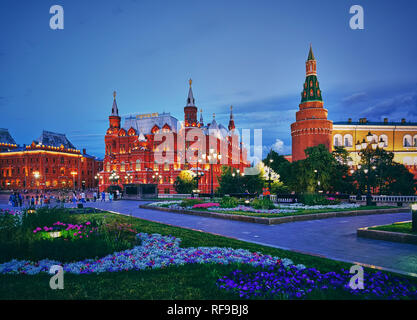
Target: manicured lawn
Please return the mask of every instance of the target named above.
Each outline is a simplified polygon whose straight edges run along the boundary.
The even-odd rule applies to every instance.
[[[218,288],[216,282],[219,278],[229,275],[232,271],[239,269],[248,273],[260,269],[248,265],[192,264],[187,264],[183,266],[171,266],[161,269],[118,272],[108,272],[97,274],[76,275],[67,273],[64,277],[65,284],[64,290],[50,290],[49,285],[50,275],[45,274],[29,275],[0,275],[0,299],[238,299],[239,296]],[[130,217],[108,213],[97,213],[93,214],[71,214],[71,219],[80,223],[85,223],[93,218],[95,221],[104,220],[108,222],[128,223],[139,232],[150,233],[158,233],[164,235],[172,235],[182,239],[181,247],[211,246],[248,249],[253,252],[258,252],[292,260],[296,264],[303,264],[307,267],[313,267],[323,272],[338,271],[342,268],[349,269],[351,265],[346,263],[255,244],[202,232],[180,228]],[[342,290],[317,290],[310,293],[306,299],[351,299],[358,298]],[[413,279],[413,283],[417,284],[417,280]]]
[[[395,232],[404,233],[413,234],[417,235],[417,232],[413,232],[412,229],[412,223],[410,222],[402,223],[404,222],[400,222],[389,225],[386,225],[369,228],[371,230],[377,230]]]

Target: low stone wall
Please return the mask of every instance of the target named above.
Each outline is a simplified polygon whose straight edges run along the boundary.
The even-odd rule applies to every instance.
[[[398,213],[403,212],[409,212],[409,209],[401,208],[384,209],[366,210],[360,210],[336,212],[331,212],[311,214],[288,216],[271,218],[250,216],[229,214],[215,212],[179,209],[175,209],[160,207],[145,205],[139,205],[140,208],[186,214],[232,220],[255,223],[266,224],[270,225],[273,224],[277,224],[300,221],[323,219],[337,217],[356,216],[378,214]]]
[[[410,234],[397,232],[393,232],[380,230],[370,230],[369,227],[364,227],[366,228],[361,228],[357,229],[357,236],[360,237],[373,239],[380,240],[396,242],[412,244],[416,244],[417,246],[417,235]]]

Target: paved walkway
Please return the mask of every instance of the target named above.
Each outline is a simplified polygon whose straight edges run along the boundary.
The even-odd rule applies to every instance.
[[[144,209],[138,207],[145,202],[135,201],[114,201],[110,203],[87,203],[87,206],[92,206],[158,222],[210,232],[236,238],[242,240],[290,250],[322,256],[338,260],[365,264],[403,273],[412,273],[417,277],[417,246],[415,245],[361,238],[356,237],[356,228],[376,225],[387,224],[400,221],[411,220],[411,213],[399,213],[363,216],[331,218],[327,219],[295,222],[276,225],[266,225],[198,216]]]

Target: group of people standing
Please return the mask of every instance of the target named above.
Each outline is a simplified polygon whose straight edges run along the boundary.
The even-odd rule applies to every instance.
[[[54,199],[53,195],[49,197],[48,196],[43,194],[29,195],[23,195],[19,192],[15,192],[10,195],[9,200],[9,204],[14,207],[21,207],[26,204],[27,206],[31,206],[47,204],[50,203],[50,199]]]
[[[44,193],[39,193],[37,190],[36,194],[30,194],[30,191],[26,190],[21,191],[23,192],[18,191],[12,192],[9,197],[9,205],[15,207],[31,206],[35,206],[53,203],[53,200],[55,200],[59,203],[63,203],[67,202],[76,205],[79,203],[85,204],[88,201],[94,202],[99,201],[104,202],[108,201],[111,202],[115,199],[121,198],[121,193],[117,190],[113,192],[99,192],[95,190],[91,192],[93,190],[65,192],[61,191],[48,191]]]

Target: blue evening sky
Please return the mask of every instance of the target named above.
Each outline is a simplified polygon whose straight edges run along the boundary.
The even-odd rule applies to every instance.
[[[318,77],[329,119],[337,121],[367,117],[375,121],[387,117],[393,120],[417,120],[417,1],[406,0],[386,1],[367,0],[273,1],[259,0],[161,1],[155,0],[85,1],[28,1],[2,0],[0,4],[0,127],[8,128],[18,144],[29,143],[40,136],[42,129],[64,133],[79,148],[87,148],[88,153],[102,157],[104,153],[104,137],[112,104],[112,91],[116,90],[120,115],[168,111],[181,120],[188,89],[188,78],[193,78],[193,88],[197,106],[203,109],[205,123],[210,120],[215,111],[217,121],[227,125],[230,105],[234,105],[235,121],[238,128],[263,129],[263,143],[265,151],[272,146],[282,154],[291,153],[290,124],[295,120],[305,75],[305,62],[311,42],[318,65]],[[349,7],[355,4],[363,5],[365,15],[365,30],[349,29]],[[56,3],[64,7],[64,30],[50,30],[49,25],[49,8]]]

